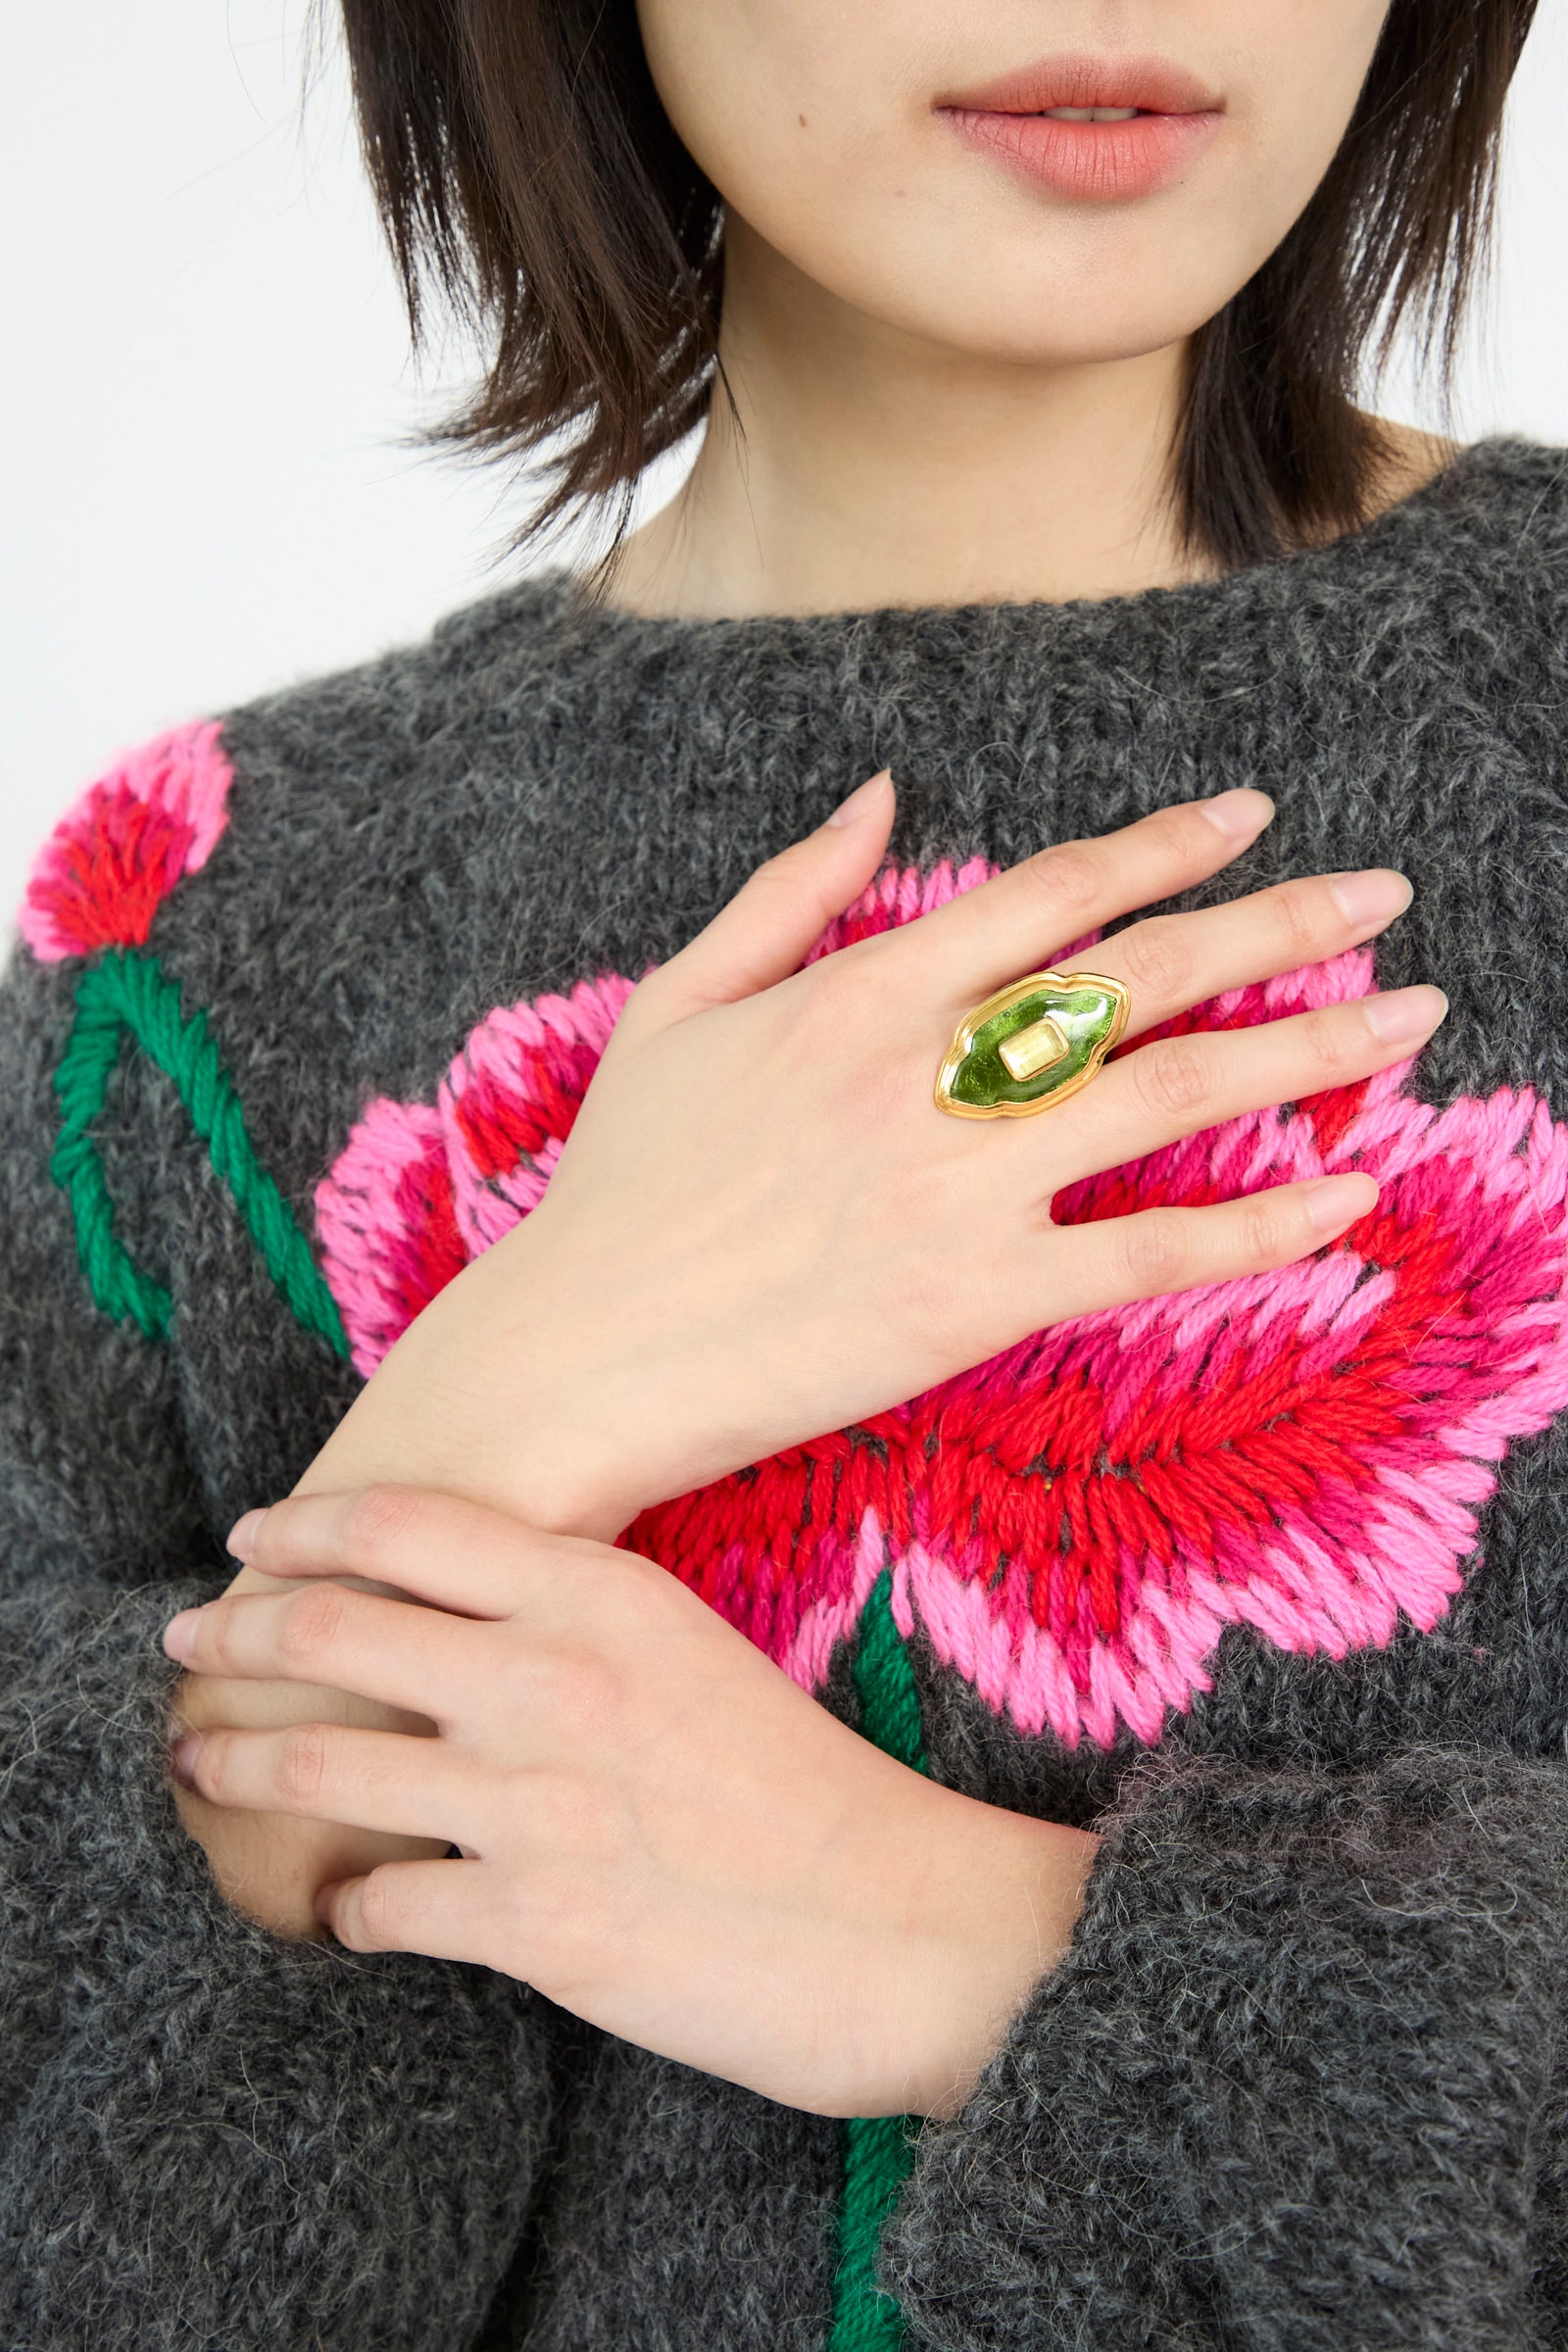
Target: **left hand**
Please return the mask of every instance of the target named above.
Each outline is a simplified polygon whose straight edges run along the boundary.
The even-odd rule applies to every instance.
[[[493,1510],[435,1492],[384,1485],[351,1494],[298,1494],[239,1523],[237,1554],[268,1576],[303,1580],[286,1593],[230,1593],[172,1621],[165,1646],[193,1673],[328,1685],[434,1722],[435,1738],[330,1723],[187,1735],[175,1767],[208,1801],[448,1841],[464,1858],[395,1861],[322,1890],[319,1913],[354,1950],[408,1949],[510,1973],[607,2032],[791,2105],[829,2116],[956,2113],[1030,1988],[1066,1948],[1097,1840],[948,1790],[893,1760],[830,1714],[680,1582],[650,1561],[593,1541],[536,1531]],[[392,1598],[331,1581],[349,1575],[398,1589]]]

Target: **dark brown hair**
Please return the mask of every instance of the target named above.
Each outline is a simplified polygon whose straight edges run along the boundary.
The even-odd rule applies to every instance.
[[[418,342],[429,284],[486,340],[488,370],[463,407],[419,437],[425,445],[520,458],[553,437],[560,447],[547,496],[512,544],[536,537],[590,501],[607,500],[618,540],[639,472],[700,421],[714,390],[722,285],[722,201],[670,127],[645,63],[633,0],[341,0],[365,156]],[[1230,568],[1265,559],[1365,519],[1386,452],[1375,424],[1352,401],[1364,355],[1383,358],[1406,321],[1446,383],[1461,318],[1492,225],[1500,113],[1538,0],[1394,0],[1343,144],[1302,215],[1255,275],[1194,336],[1172,476],[1178,519],[1190,548]]]

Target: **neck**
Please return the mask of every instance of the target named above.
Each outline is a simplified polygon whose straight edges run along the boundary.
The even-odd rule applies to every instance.
[[[628,541],[606,593],[610,604],[646,613],[709,617],[866,610],[887,606],[1101,598],[1210,575],[1204,562],[1182,549],[1168,501],[1169,462],[1180,392],[1182,346],[1117,359],[1046,366],[936,345],[869,316],[806,278],[737,220],[726,231],[726,276],[719,358],[735,406],[717,388],[703,445],[683,490]]]

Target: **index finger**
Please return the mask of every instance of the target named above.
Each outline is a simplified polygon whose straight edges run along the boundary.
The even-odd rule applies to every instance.
[[[239,1521],[228,1538],[235,1556],[265,1575],[278,1579],[362,1577],[457,1614],[485,1620],[514,1616],[532,1592],[559,1585],[565,1554],[584,1547],[582,1540],[547,1533],[490,1507],[437,1491],[389,1481],[351,1491],[296,1494]]]
[[[1127,912],[1172,896],[1221,870],[1256,839],[1275,811],[1267,794],[1240,787],[1209,799],[1168,807],[1111,833],[1050,847],[878,941],[880,951],[918,958],[920,980],[928,986],[933,976],[960,1001],[971,1002],[1050,961],[1077,939]]]

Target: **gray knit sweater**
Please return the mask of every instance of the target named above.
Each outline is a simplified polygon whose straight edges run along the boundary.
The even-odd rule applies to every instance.
[[[180,729],[118,762],[40,851],[0,1020],[0,2342],[11,2352],[822,2352],[829,2341],[961,2352],[1514,2352],[1568,2343],[1568,453],[1495,440],[1355,538],[1220,582],[1104,602],[688,623],[595,612],[564,573],[488,595],[416,646]],[[285,1943],[229,1911],[176,1822],[164,1756],[166,1617],[228,1581],[220,1538],[242,1509],[287,1492],[421,1300],[535,1200],[629,979],[687,941],[753,870],[883,762],[901,789],[888,868],[827,945],[920,909],[1055,838],[1113,827],[1177,797],[1261,782],[1280,814],[1217,895],[1322,868],[1400,864],[1418,895],[1386,943],[1203,1012],[1208,1023],[1432,977],[1453,1010],[1415,1069],[1227,1128],[1081,1189],[1061,1214],[1226,1193],[1321,1166],[1368,1165],[1384,1180],[1374,1216],[1307,1267],[1056,1331],[878,1421],[644,1516],[627,1539],[689,1578],[844,1718],[877,1736],[859,1643],[873,1605],[916,1694],[925,1768],[973,1796],[1103,1833],[1080,1925],[955,2121],[913,2128],[865,2311],[834,2310],[847,2132],[640,2050],[484,1969]]]

